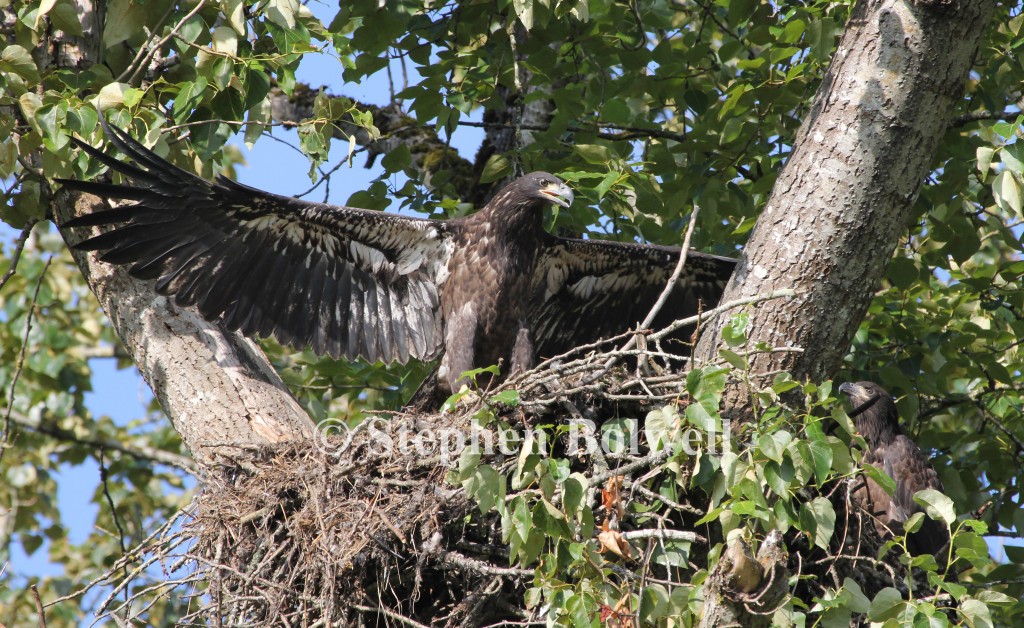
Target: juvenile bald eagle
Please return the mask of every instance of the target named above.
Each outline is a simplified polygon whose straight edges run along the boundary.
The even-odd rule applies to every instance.
[[[915,492],[926,489],[942,490],[942,484],[924,452],[901,430],[896,406],[892,397],[878,384],[866,381],[855,383],[843,383],[838,390],[849,396],[853,407],[849,414],[868,446],[862,462],[875,466],[895,480],[896,488],[891,496],[871,478],[865,477],[865,485],[853,494],[861,507],[875,517],[876,529],[883,540],[894,534],[902,534],[902,524],[915,513],[924,510],[913,499]],[[943,522],[926,517],[918,532],[908,535],[907,546],[912,555],[937,554],[949,540],[948,531]]]
[[[194,306],[204,318],[247,335],[274,337],[285,345],[335,357],[404,363],[410,359],[431,360],[443,354],[437,375],[442,392],[452,392],[462,371],[504,362],[505,374],[530,368],[539,359],[629,329],[645,316],[678,262],[678,248],[553,237],[542,230],[543,209],[548,203],[569,207],[574,195],[564,182],[545,172],[529,173],[506,186],[482,210],[468,217],[439,221],[305,201],[264,192],[224,178],[209,181],[174,166],[117,129],[104,125],[108,139],[137,165],[121,161],[77,140],[76,145],[100,162],[130,178],[135,185],[63,180],[70,189],[134,203],[77,217],[64,226],[112,226],[110,230],[79,243],[77,249],[102,251],[102,261],[128,265],[131,276],[156,280],[156,291],[172,297],[179,306]],[[699,301],[714,306],[735,266],[735,260],[692,252],[658,324],[696,313]]]

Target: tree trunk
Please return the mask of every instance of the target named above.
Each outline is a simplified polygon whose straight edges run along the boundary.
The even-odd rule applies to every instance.
[[[887,0],[880,2],[859,1],[854,8],[843,37],[784,168],[744,250],[740,264],[723,297],[724,302],[792,287],[798,294],[793,298],[762,302],[751,309],[747,338],[776,347],[801,347],[804,352],[761,353],[750,359],[755,387],[768,382],[755,376],[787,369],[795,378],[819,380],[833,376],[847,350],[890,258],[913,213],[913,207],[957,102],[961,99],[968,72],[994,8],[988,0],[965,0],[959,2]],[[721,319],[704,332],[694,354],[701,359],[713,359],[721,342]],[[736,388],[727,407],[744,407],[748,392]]]

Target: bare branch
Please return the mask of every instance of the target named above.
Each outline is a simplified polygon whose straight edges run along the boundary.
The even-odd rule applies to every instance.
[[[186,456],[143,445],[128,445],[118,441],[105,439],[78,436],[73,432],[42,422],[33,421],[19,412],[13,411],[10,416],[11,423],[30,429],[38,433],[55,438],[62,441],[75,443],[93,447],[102,450],[117,451],[139,460],[149,461],[174,467],[194,475],[198,473],[198,468],[192,459]]]
[[[15,273],[23,251],[29,236],[38,219],[30,219],[23,228],[15,242],[15,248],[10,257],[10,266],[0,279],[0,291],[2,289]]]

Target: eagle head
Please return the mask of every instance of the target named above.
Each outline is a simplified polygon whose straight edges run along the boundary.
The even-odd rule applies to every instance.
[[[839,392],[846,394],[854,405],[848,415],[854,419],[857,429],[872,447],[890,440],[900,433],[898,414],[894,399],[886,390],[876,383],[868,381],[853,383],[843,383],[839,388]]]
[[[521,185],[521,192],[531,197],[563,207],[569,207],[574,199],[574,194],[567,184],[551,174],[537,171],[523,176],[515,183]]]

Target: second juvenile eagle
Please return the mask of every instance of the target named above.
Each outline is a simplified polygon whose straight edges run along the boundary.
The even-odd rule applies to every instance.
[[[874,516],[879,537],[884,540],[895,534],[903,534],[903,525],[913,514],[925,510],[913,500],[915,492],[927,489],[943,490],[941,481],[924,452],[900,429],[898,412],[892,396],[875,382],[866,381],[855,383],[843,383],[838,390],[849,396],[853,407],[849,414],[854,420],[857,430],[866,441],[868,447],[862,462],[872,465],[888,474],[895,482],[895,491],[890,496],[876,481],[864,477],[865,485],[854,493],[854,497],[861,507]],[[919,530],[907,536],[907,546],[911,555],[937,554],[950,539],[945,523],[926,517]]]
[[[628,329],[644,318],[671,275],[680,251],[672,247],[554,237],[542,230],[543,210],[549,203],[569,207],[574,195],[565,183],[545,172],[530,173],[510,183],[474,216],[439,221],[305,201],[266,192],[220,177],[211,182],[170,164],[123,132],[103,124],[107,138],[136,165],[121,161],[77,140],[76,144],[94,158],[131,179],[134,185],[64,180],[71,189],[134,203],[77,217],[64,226],[108,226],[112,228],[77,245],[80,249],[101,251],[105,262],[127,265],[135,278],[156,279],[156,290],[183,306],[194,306],[204,318],[247,335],[274,337],[283,344],[333,356],[404,363],[410,358],[430,360],[443,355],[437,374],[441,392],[454,391],[461,372],[503,362],[506,374],[532,367],[538,360]],[[736,260],[692,252],[657,325],[697,312],[698,303],[716,305]]]

